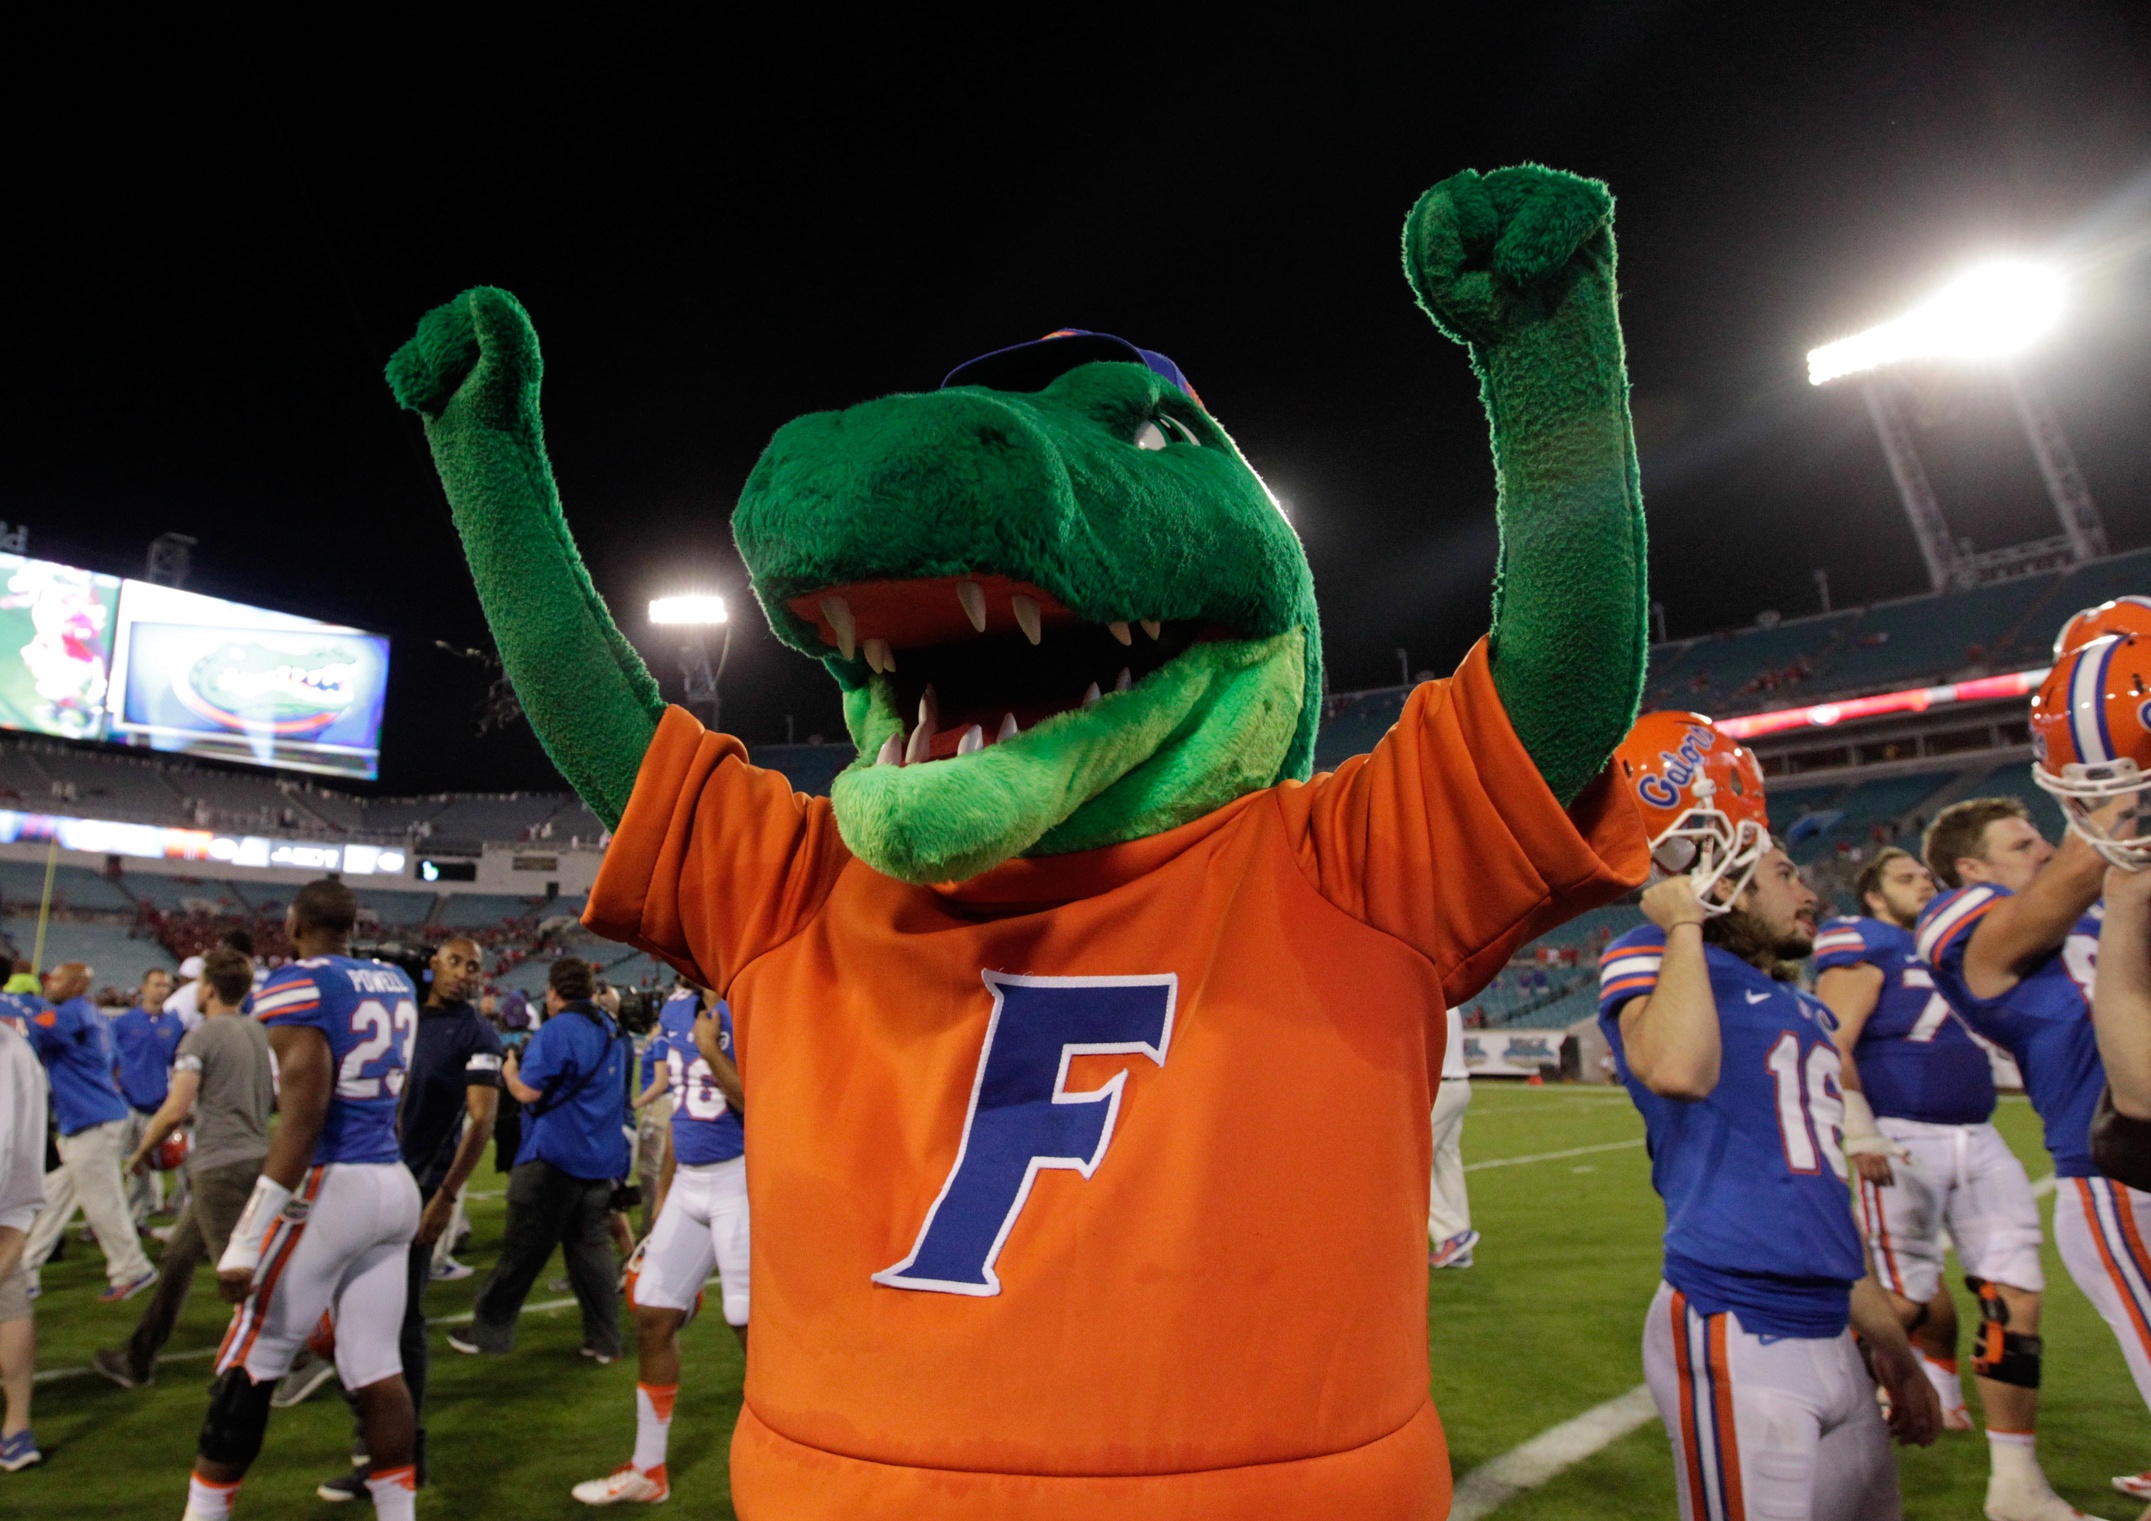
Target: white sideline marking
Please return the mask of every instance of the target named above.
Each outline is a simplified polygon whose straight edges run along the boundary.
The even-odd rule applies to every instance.
[[[1646,1143],[1642,1137],[1628,1140],[1584,1146],[1537,1154],[1491,1159],[1465,1164],[1462,1170],[1466,1172],[1509,1166],[1522,1165],[1642,1146]]]
[[[39,1384],[96,1374],[93,1367],[83,1365],[41,1370],[35,1374],[34,1382]],[[156,1360],[159,1365],[213,1357],[218,1348],[210,1347],[160,1355]],[[551,1311],[574,1306],[578,1301],[571,1297],[526,1304],[523,1308],[524,1313]],[[473,1312],[467,1311],[447,1316],[428,1318],[428,1326],[449,1326],[467,1323],[473,1319]]]
[[[2031,1191],[2034,1198],[2042,1198],[2057,1191],[2059,1181],[2056,1175],[2050,1174],[2032,1183]]]
[[[1647,1386],[1642,1385],[1549,1429],[1465,1475],[1456,1485],[1449,1521],[1479,1521],[1516,1497],[1543,1485],[1555,1476],[1658,1417]]]

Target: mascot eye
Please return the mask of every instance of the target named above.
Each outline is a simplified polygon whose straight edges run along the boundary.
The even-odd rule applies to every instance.
[[[1200,441],[1190,428],[1170,414],[1162,414],[1147,420],[1136,430],[1133,440],[1136,447],[1147,450],[1162,450],[1174,441],[1200,447]]]

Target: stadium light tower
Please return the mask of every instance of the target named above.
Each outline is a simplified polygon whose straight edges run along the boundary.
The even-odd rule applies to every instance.
[[[648,606],[651,624],[683,630],[678,654],[686,688],[683,706],[703,719],[713,731],[720,726],[720,701],[718,681],[729,652],[730,623],[723,598],[712,594],[686,593],[652,599]],[[713,670],[708,653],[708,629],[721,626],[723,631],[717,662]]]
[[[1905,314],[1861,333],[1816,348],[1807,354],[1811,385],[1859,376],[1866,405],[1936,591],[2067,563],[2082,563],[2108,553],[2103,525],[2055,413],[2040,387],[2012,366],[2006,372],[2012,399],[2063,528],[2061,536],[1974,554],[1953,536],[1914,445],[1898,392],[1888,381],[1889,368],[1911,361],[2005,361],[2035,345],[2058,325],[2066,305],[2066,285],[2059,271],[2024,260],[1999,260],[1968,270]]]

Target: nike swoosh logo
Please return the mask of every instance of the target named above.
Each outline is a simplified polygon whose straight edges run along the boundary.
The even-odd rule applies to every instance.
[[[1772,996],[1766,992],[1761,993],[1749,992],[1745,996],[1747,1003],[1754,1004],[1766,1001]]]

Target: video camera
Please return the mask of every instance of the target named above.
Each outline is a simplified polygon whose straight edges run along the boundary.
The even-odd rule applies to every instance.
[[[622,1031],[631,1036],[642,1036],[656,1027],[665,996],[646,989],[617,987],[620,1002],[618,1018]]]
[[[439,945],[396,939],[353,941],[348,952],[353,958],[378,960],[394,966],[405,972],[423,1000],[432,983],[432,959]]]

